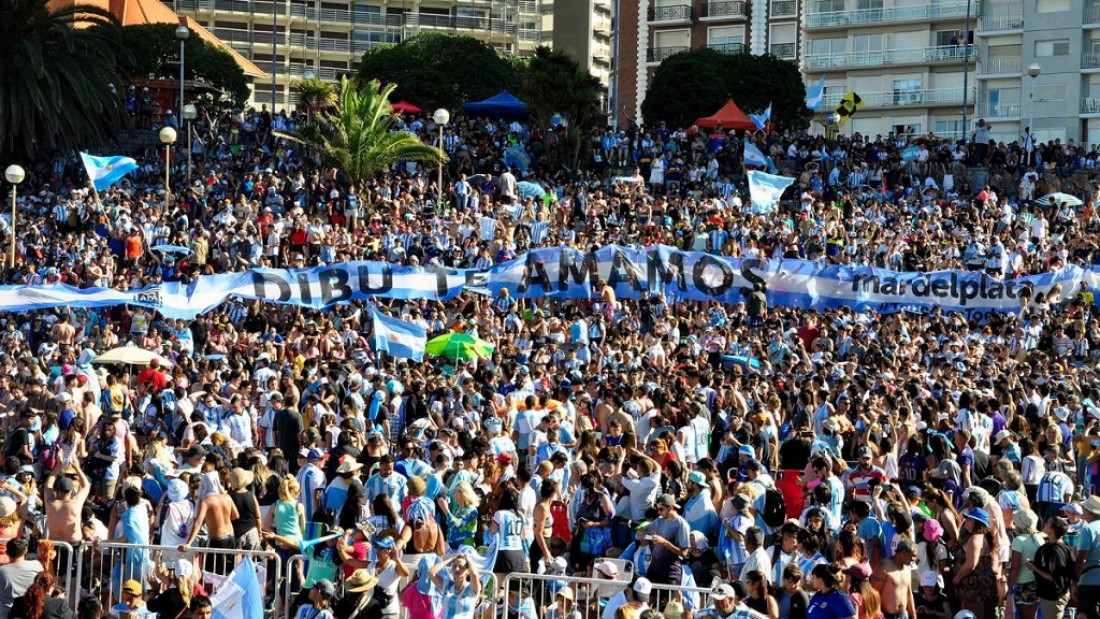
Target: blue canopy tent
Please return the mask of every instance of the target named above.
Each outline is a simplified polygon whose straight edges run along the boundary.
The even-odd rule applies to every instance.
[[[527,114],[527,105],[506,90],[484,101],[463,103],[463,108],[468,114],[493,118],[519,118]]]

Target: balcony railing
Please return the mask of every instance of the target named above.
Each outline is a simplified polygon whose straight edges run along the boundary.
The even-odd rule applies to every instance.
[[[1013,13],[1011,14],[989,15],[982,16],[980,22],[981,28],[978,32],[985,31],[990,32],[995,31],[1018,30],[1022,29],[1024,20],[1022,13]]]
[[[352,19],[352,11],[347,9],[332,9],[324,8],[320,9],[292,4],[290,8],[290,14],[294,17],[304,18],[311,21],[315,21],[345,23],[350,23]],[[219,2],[235,0],[215,0]]]
[[[1020,56],[998,56],[1000,57],[987,58],[983,59],[980,64],[980,74],[1019,74],[1021,70],[1022,61]]]
[[[399,27],[402,22],[402,15],[386,15],[379,12],[371,12],[358,10],[353,12],[352,18],[356,26],[380,26]]]
[[[1088,24],[1100,23],[1100,2],[1086,2],[1083,13],[1083,23]]]
[[[229,28],[222,28],[216,27],[211,30],[217,38],[227,43],[242,43],[251,44],[251,38],[248,30]],[[259,33],[257,39],[264,38],[269,44],[271,40],[270,33]],[[285,42],[285,35],[276,36],[280,42]]]
[[[795,43],[774,43],[770,45],[770,51],[773,56],[785,59],[794,58],[796,54],[796,47]]]
[[[771,5],[771,17],[783,17],[794,16],[797,11],[797,7],[796,0],[772,0]]]
[[[931,62],[962,62],[966,54],[966,46],[952,46],[948,45],[909,49],[851,52],[836,54],[821,54],[805,56],[804,61],[806,69],[824,69],[862,66],[895,65]],[[974,60],[973,46],[971,46],[970,59]]]
[[[704,17],[715,18],[724,18],[747,17],[747,13],[748,3],[740,0],[733,0],[731,1],[707,2],[703,4],[702,12]]]
[[[1087,97],[1081,99],[1080,114],[1100,114],[1100,98]]]
[[[742,43],[710,43],[707,47],[718,52],[729,55],[737,55],[746,53],[748,48]]]
[[[1019,101],[1014,101],[1002,102],[983,102],[977,106],[977,115],[986,119],[1011,118],[1019,118],[1021,114],[1021,105]]]
[[[691,5],[686,4],[682,5],[674,5],[654,7],[650,8],[648,14],[648,21],[652,22],[673,21],[681,21],[685,20],[690,21],[692,17],[692,9]]]
[[[518,3],[518,11],[521,13],[532,14],[536,14],[538,11],[538,4],[536,1],[526,0],[520,0]]]
[[[1100,68],[1100,52],[1094,52],[1086,52],[1082,53],[1082,68],[1087,69],[1093,69]]]
[[[953,88],[910,90],[901,90],[859,93],[865,107],[924,106],[962,104],[964,88]],[[845,94],[838,92],[826,95],[824,105],[825,109],[832,109],[839,105],[840,101]],[[975,89],[971,89],[970,101],[974,100]]]
[[[950,17],[965,17],[967,10],[967,2],[946,4],[934,4],[915,6],[874,9],[863,9],[851,11],[837,11],[813,13],[804,16],[806,27],[832,27],[902,21],[923,20]],[[971,15],[977,15],[977,2],[971,6]]]
[[[690,48],[686,46],[672,46],[670,47],[663,47],[649,48],[647,51],[647,62],[658,63],[671,56],[681,52],[686,51]]]

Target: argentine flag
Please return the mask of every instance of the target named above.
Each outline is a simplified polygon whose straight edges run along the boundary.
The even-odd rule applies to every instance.
[[[93,156],[81,151],[80,155],[89,177],[94,187],[98,191],[104,190],[118,181],[129,172],[138,168],[135,159],[123,156],[101,157]]]
[[[407,323],[383,314],[372,308],[373,326],[373,344],[376,352],[385,352],[394,357],[422,361],[425,352],[427,340],[425,329],[416,325]]]
[[[756,126],[758,130],[763,130],[767,125],[770,122],[772,110],[772,103],[768,103],[770,104],[762,114],[750,114],[750,119]]]
[[[753,170],[748,172],[749,187],[752,204],[752,212],[759,214],[766,213],[773,211],[785,189],[795,182],[794,178],[784,177]]]
[[[806,107],[811,110],[821,110],[824,106],[825,77],[823,75],[820,80],[816,85],[806,88]]]
[[[744,165],[764,168],[766,167],[771,173],[775,174],[779,172],[772,159],[764,154],[757,146],[746,140],[744,143],[744,148],[743,155]]]
[[[264,596],[258,574],[258,569],[250,557],[245,556],[226,579],[211,598],[214,619],[264,619]]]

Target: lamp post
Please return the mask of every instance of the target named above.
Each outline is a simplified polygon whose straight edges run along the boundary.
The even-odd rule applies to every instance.
[[[184,92],[185,68],[185,43],[190,35],[190,31],[185,25],[181,25],[176,28],[175,33],[176,38],[180,40],[180,72],[179,85],[180,89],[179,106],[181,113],[184,107],[184,102],[185,96]]]
[[[17,190],[17,186],[25,179],[25,171],[21,166],[14,164],[7,167],[4,173],[5,180],[13,185],[12,194],[11,247],[10,266],[14,270],[16,263],[16,246]]]
[[[964,62],[962,120],[962,126],[963,138],[968,144],[967,137],[969,135],[967,125],[968,102],[969,74],[969,68],[971,45],[970,39],[971,27],[972,0],[967,0],[965,24],[963,36],[964,54]]]
[[[170,186],[170,176],[171,146],[177,139],[177,133],[171,126],[164,126],[159,133],[159,139],[165,146],[165,211],[167,211],[168,202],[171,195]]]
[[[197,108],[192,104],[188,104],[182,108],[182,117],[187,124],[187,180],[188,186],[190,185],[192,169],[192,152],[193,148],[192,137],[192,123],[197,117]]]
[[[1030,91],[1029,95],[1030,103],[1030,115],[1028,128],[1029,130],[1029,143],[1027,146],[1027,154],[1028,164],[1031,164],[1032,153],[1034,149],[1035,145],[1034,110],[1035,103],[1034,92],[1036,78],[1041,74],[1042,70],[1041,66],[1038,62],[1034,62],[1027,68],[1027,73],[1030,78]]]
[[[439,149],[443,152],[443,136],[444,126],[448,123],[450,118],[448,109],[440,108],[433,113],[433,119],[439,127]],[[441,207],[443,199],[443,162],[440,161],[438,169],[438,193],[437,202]]]

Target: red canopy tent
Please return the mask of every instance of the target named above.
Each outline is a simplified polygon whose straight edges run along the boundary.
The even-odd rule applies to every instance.
[[[405,101],[400,101],[391,105],[394,112],[412,114],[419,114],[424,113],[422,109],[412,104]]]
[[[712,129],[720,123],[725,130],[742,130],[751,131],[756,129],[756,126],[743,111],[739,109],[735,102],[730,98],[725,105],[713,115],[697,119],[694,124],[701,128],[708,129]]]

